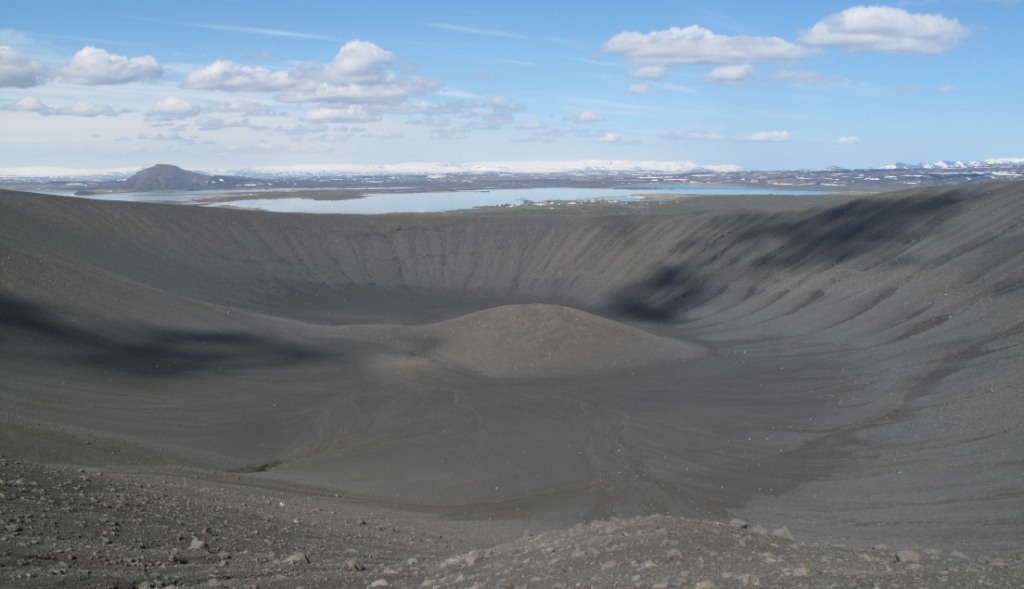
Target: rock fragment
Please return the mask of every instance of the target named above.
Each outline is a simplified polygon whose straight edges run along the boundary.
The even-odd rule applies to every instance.
[[[785,525],[782,527],[772,531],[771,535],[777,538],[790,541],[795,541],[795,538]]]
[[[366,567],[355,558],[350,558],[345,561],[344,566],[344,570],[350,572],[357,572],[365,570]]]
[[[905,563],[916,563],[920,562],[920,555],[916,551],[909,549],[904,549],[897,552],[895,555],[896,562]]]

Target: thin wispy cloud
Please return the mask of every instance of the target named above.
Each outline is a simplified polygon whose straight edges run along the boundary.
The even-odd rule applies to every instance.
[[[692,87],[680,84],[661,81],[651,82],[652,87],[660,91],[667,91],[686,94],[693,94],[697,92]]]
[[[528,37],[517,33],[496,29],[467,26],[448,23],[441,23],[433,22],[431,23],[425,23],[428,27],[451,31],[480,36],[515,39],[528,39]]]
[[[523,60],[502,59],[497,61],[502,64],[511,65],[525,67],[541,67],[542,64]]]
[[[200,29],[277,37],[298,38],[315,40],[336,41],[340,40],[338,37],[298,31],[279,29],[215,23],[193,22],[151,19],[138,17],[126,17],[135,20]]]
[[[339,37],[309,33],[293,31],[234,25],[229,25],[206,23],[175,23],[187,26],[211,30],[271,36],[333,41],[339,40]]]
[[[601,60],[590,58],[583,57],[576,60],[580,62],[598,66],[612,68],[616,68],[620,67],[620,64],[613,62]]]

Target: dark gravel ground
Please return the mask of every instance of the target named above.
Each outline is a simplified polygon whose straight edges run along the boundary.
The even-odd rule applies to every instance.
[[[441,521],[414,526],[332,498],[215,481],[193,472],[135,474],[37,465],[4,459],[0,461],[3,530],[0,534],[0,584],[7,588],[52,587],[138,588],[145,587],[581,587],[636,588],[799,587],[1019,587],[1024,580],[1024,561],[1019,557],[992,557],[878,545],[868,550],[802,543],[784,528],[773,530],[738,520],[726,523],[657,516],[584,523],[567,530],[530,535],[497,546],[472,548],[465,538],[445,537],[452,527]]]

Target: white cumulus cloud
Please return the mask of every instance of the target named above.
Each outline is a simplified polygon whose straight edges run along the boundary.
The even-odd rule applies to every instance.
[[[347,43],[341,47],[333,60],[327,64],[308,62],[290,70],[273,70],[262,67],[241,65],[228,60],[219,60],[189,74],[182,84],[184,88],[233,91],[258,91],[277,92],[276,100],[286,103],[363,103],[380,102],[399,103],[414,95],[432,92],[440,88],[440,83],[415,77],[402,78],[388,71],[394,56],[390,52],[370,42],[356,40]]]
[[[244,117],[230,118],[226,118],[215,116],[201,116],[195,122],[196,128],[203,131],[215,131],[232,128],[246,128],[256,130],[266,130],[267,127],[256,125]]]
[[[740,137],[740,141],[757,142],[782,142],[792,140],[791,132],[783,130],[784,131],[761,131],[753,133]]]
[[[392,61],[392,53],[370,42],[355,40],[347,43],[340,48],[333,61],[325,67],[324,71],[327,81],[339,82],[378,83],[385,80],[387,67]]]
[[[754,67],[749,64],[737,64],[735,65],[727,65],[715,67],[703,77],[707,81],[721,83],[740,82],[750,78],[754,73]]]
[[[565,120],[576,123],[589,123],[602,121],[603,117],[591,111],[583,111],[583,112],[573,115],[565,117]]]
[[[294,86],[296,82],[287,71],[281,71],[273,72],[265,68],[260,67],[239,65],[229,60],[218,60],[213,63],[189,74],[181,85],[186,88],[195,89],[236,91],[273,91],[280,90]]]
[[[48,106],[36,97],[24,97],[15,102],[3,105],[0,110],[16,112],[34,112],[44,116],[73,116],[90,118],[100,116],[117,116],[116,112],[108,105],[83,101],[74,103],[70,106],[55,108]]]
[[[88,117],[107,116],[116,116],[117,113],[108,105],[101,104],[97,104],[90,102],[75,102],[72,106],[58,109],[53,113],[58,115]]]
[[[855,136],[841,136],[836,139],[836,143],[842,145],[847,145],[856,144],[860,142],[859,137]]]
[[[954,19],[947,18],[940,14],[914,14],[900,8],[884,6],[855,6],[829,16],[816,24],[800,38],[807,44],[829,47],[840,47],[850,51],[867,51],[905,53],[941,53],[952,48],[969,33],[969,29]]]
[[[180,141],[188,143],[193,143],[192,139],[184,138],[177,131],[159,131],[151,133],[145,132],[139,134],[138,138],[142,140],[161,141]]]
[[[34,112],[42,114],[52,114],[53,109],[42,102],[38,97],[26,96],[13,103],[5,104],[0,107],[0,110],[15,112]]]
[[[635,68],[632,73],[633,77],[655,79],[664,74],[665,68],[676,65],[739,65],[762,61],[796,59],[812,54],[812,50],[777,37],[763,37],[718,35],[696,24],[683,28],[675,27],[645,34],[633,31],[619,33],[604,43],[602,50],[624,54],[627,62]]]
[[[156,102],[149,113],[147,113],[147,118],[151,120],[169,120],[192,117],[199,113],[199,108],[189,101],[185,99],[177,97],[165,97]]]
[[[163,75],[162,67],[153,56],[128,57],[109,53],[104,49],[88,46],[80,50],[71,58],[66,66],[59,71],[59,75],[66,81],[74,84],[91,85],[119,84],[133,82],[155,80]]]
[[[526,111],[526,105],[512,101],[503,96],[493,96],[483,104],[479,110],[479,114],[482,128],[495,129],[514,122],[516,114]]]
[[[293,103],[328,102],[355,103],[386,102],[398,102],[407,98],[410,94],[427,92],[426,88],[419,88],[416,84],[408,85],[400,83],[380,84],[360,84],[350,83],[346,84],[312,83],[295,89],[283,92],[276,97],[280,102]]]
[[[234,100],[206,106],[203,110],[206,112],[219,113],[235,113],[247,115],[269,115],[273,113],[272,109],[268,105],[253,101],[247,100]]]
[[[351,105],[343,108],[319,108],[313,109],[305,113],[303,120],[314,123],[335,122],[343,122],[347,123],[356,122],[369,122],[381,120],[381,116],[369,113],[360,105]]]
[[[0,87],[16,87],[25,88],[38,85],[51,75],[49,68],[40,62],[20,53],[11,47],[7,46],[0,46]]]
[[[676,141],[684,140],[689,141],[721,141],[727,138],[717,133],[705,131],[689,131],[685,133],[680,133],[671,131],[660,135],[659,138],[667,140]]]
[[[277,126],[275,130],[280,133],[287,135],[306,135],[314,133],[322,133],[328,131],[328,126],[322,123],[306,123],[292,119],[289,119]]]

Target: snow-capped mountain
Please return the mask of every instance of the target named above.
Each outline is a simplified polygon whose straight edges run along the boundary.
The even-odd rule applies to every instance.
[[[688,161],[594,160],[451,163],[441,162],[415,162],[388,164],[356,164],[350,163],[266,166],[235,169],[198,169],[192,170],[209,176],[238,177],[267,182],[316,182],[360,178],[368,179],[376,177],[385,182],[403,181],[403,177],[428,177],[432,180],[490,175],[511,176],[570,176],[579,178],[598,177],[611,178],[616,176],[638,178],[648,175],[700,174],[706,176],[720,175],[721,182],[768,182],[767,178],[776,177],[771,183],[806,182],[807,178],[790,178],[797,170],[747,171],[734,164],[703,165]],[[863,180],[865,174],[874,171],[880,174],[877,179],[896,185],[919,185],[923,176],[952,182],[956,175],[968,181],[1019,179],[1024,177],[1024,158],[993,158],[976,161],[950,160],[912,164],[899,162],[873,169],[850,170],[834,166],[816,170],[799,171],[803,175],[829,174],[828,185],[845,185],[846,180],[835,179],[845,175],[854,183]],[[0,184],[95,183],[121,183],[138,171],[134,168],[92,169],[45,167],[24,167],[20,168],[0,168]]]
[[[194,171],[212,175],[228,175],[262,179],[306,179],[351,176],[429,176],[491,174],[550,174],[683,173],[705,172],[724,173],[742,171],[740,167],[732,164],[714,165],[702,165],[687,161],[576,160],[561,161],[478,162],[474,163],[414,162],[388,164],[358,164],[348,163],[326,164],[303,164],[253,167],[238,169],[198,169]],[[139,170],[134,168],[116,169],[90,169],[47,167],[26,167],[22,168],[0,168],[0,181],[66,182],[71,181],[111,182],[125,180]]]
[[[574,160],[565,161],[482,162],[457,164],[441,162],[416,162],[393,164],[339,164],[264,166],[230,171],[235,175],[258,178],[303,177],[361,175],[436,175],[491,174],[624,173],[656,172],[661,173],[724,172],[741,171],[740,167],[732,164],[718,165],[701,165],[687,161]]]
[[[923,169],[966,169],[972,167],[979,167],[975,165],[981,162],[972,162],[969,164],[959,160],[955,161],[941,160],[936,162],[922,165]]]
[[[992,158],[988,159],[965,162],[961,160],[942,160],[930,163],[922,163],[910,164],[902,162],[897,162],[883,166],[879,169],[886,170],[954,170],[988,168],[1002,166],[1024,166],[1024,158]]]
[[[58,182],[77,181],[87,180],[92,181],[115,181],[127,179],[139,170],[135,168],[97,169],[77,168],[67,168],[44,166],[32,166],[34,167],[0,168],[0,180],[8,180],[13,181],[27,179]]]

